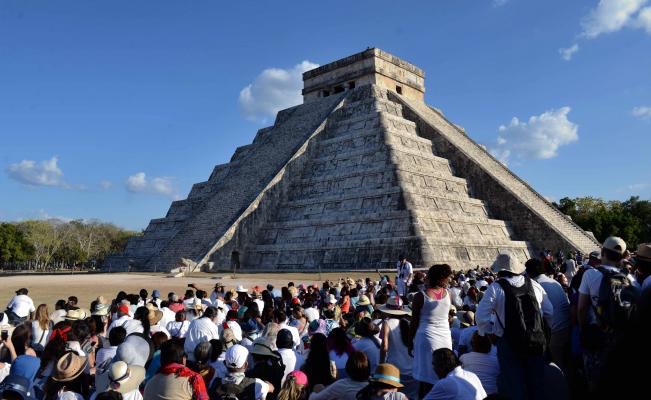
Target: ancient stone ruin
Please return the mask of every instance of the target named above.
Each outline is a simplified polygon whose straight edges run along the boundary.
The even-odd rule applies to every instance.
[[[259,130],[252,144],[237,148],[229,163],[216,166],[207,181],[195,184],[186,199],[173,202],[165,218],[151,220],[143,236],[130,239],[124,254],[109,257],[103,267],[118,270],[171,271],[182,258],[202,269],[225,270],[328,270],[373,269],[393,266],[400,252],[407,254],[417,267],[446,262],[458,269],[490,264],[499,251],[512,251],[523,260],[543,249],[592,251],[599,247],[595,239],[565,216],[436,109],[424,104],[424,71],[382,50],[372,48],[304,73],[303,104],[279,112],[273,126]]]

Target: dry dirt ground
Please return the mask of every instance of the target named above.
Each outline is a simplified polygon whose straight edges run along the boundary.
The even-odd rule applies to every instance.
[[[309,284],[318,283],[326,279],[335,281],[342,277],[349,277],[356,279],[368,276],[375,280],[379,279],[376,272],[356,273],[323,273],[320,281],[318,273],[281,273],[237,274],[234,278],[231,274],[213,273],[196,273],[188,277],[176,278],[168,278],[165,274],[125,273],[104,274],[44,275],[30,275],[4,276],[0,277],[0,311],[2,311],[17,289],[24,287],[29,289],[29,295],[34,301],[35,305],[46,303],[52,311],[55,302],[59,299],[66,299],[71,295],[77,296],[81,307],[88,308],[91,301],[102,295],[109,299],[113,299],[119,290],[123,290],[129,293],[137,293],[142,288],[146,288],[151,295],[152,290],[157,289],[161,292],[162,297],[166,297],[168,292],[174,292],[180,295],[184,293],[189,283],[193,283],[198,287],[210,292],[217,282],[223,282],[227,289],[242,285],[248,288],[257,285],[264,287],[269,283],[277,287],[285,286],[289,281],[293,281],[297,286],[301,283]]]

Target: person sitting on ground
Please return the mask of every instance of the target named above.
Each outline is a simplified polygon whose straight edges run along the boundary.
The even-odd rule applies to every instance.
[[[441,400],[445,399],[466,400],[481,400],[486,397],[486,393],[478,377],[473,373],[463,369],[459,360],[455,353],[451,350],[446,348],[441,348],[433,352],[433,368],[439,379],[428,394],[424,398],[424,400]]]
[[[314,386],[318,384],[329,385],[335,380],[336,369],[330,360],[328,353],[326,336],[322,333],[315,333],[311,336],[309,346],[310,350],[304,364],[300,369],[308,376],[308,392],[312,391]]]
[[[293,338],[291,332],[288,330],[283,328],[277,333],[276,344],[278,352],[281,356],[284,367],[284,374],[281,382],[284,382],[289,373],[298,369],[302,366],[303,358],[300,354],[293,350]]]
[[[153,376],[146,384],[144,392],[144,398],[148,400],[167,400],[171,399],[182,400],[207,400],[209,399],[203,378],[198,374],[185,366],[186,359],[184,355],[183,347],[174,341],[167,341],[161,345],[161,367],[158,373]]]
[[[380,360],[380,352],[381,344],[376,336],[379,332],[379,328],[375,324],[370,318],[366,317],[357,323],[355,329],[355,333],[360,336],[359,340],[353,342],[353,346],[355,350],[365,352],[368,358],[370,370],[375,370]]]
[[[357,392],[367,386],[370,373],[370,368],[368,358],[363,352],[355,351],[349,357],[345,367],[347,378],[337,380],[323,389],[323,385],[316,385],[313,392],[309,395],[309,400],[355,400]]]
[[[213,339],[219,339],[219,334],[218,329],[213,319],[217,316],[217,310],[213,307],[208,307],[205,311],[202,316],[192,321],[189,325],[184,344],[184,349],[190,360],[194,360],[194,348],[201,342],[208,342]]]
[[[226,351],[224,362],[228,371],[226,375],[223,379],[216,379],[211,391],[211,398],[220,398],[229,395],[235,396],[240,400],[262,400],[267,398],[267,395],[274,392],[274,386],[270,383],[260,379],[248,377],[245,375],[248,365],[247,361],[249,354],[248,350],[243,346],[235,344]]]
[[[483,387],[487,394],[497,394],[497,379],[500,371],[500,367],[496,355],[491,353],[491,344],[489,338],[485,336],[481,336],[478,332],[474,332],[471,342],[471,352],[464,354],[459,358],[464,370],[471,372],[477,375],[481,382]]]
[[[19,325],[31,318],[35,310],[34,304],[32,300],[28,295],[28,289],[24,288],[20,288],[15,292],[15,296],[11,299],[6,308],[6,314],[9,320],[9,323],[15,326]]]
[[[400,371],[393,364],[383,363],[384,364],[379,364],[373,375],[371,376],[369,384],[357,393],[356,399],[363,400],[408,400],[408,397],[403,393],[397,391],[403,387],[400,380]]]
[[[299,371],[292,371],[287,377],[281,389],[278,394],[278,400],[303,400],[307,399],[307,386],[308,382],[307,377],[303,372]]]

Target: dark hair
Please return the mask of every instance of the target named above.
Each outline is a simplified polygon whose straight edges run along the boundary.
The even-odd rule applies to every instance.
[[[137,305],[140,299],[140,296],[137,294],[128,294],[126,297],[128,301],[129,301],[131,305]]]
[[[161,331],[154,333],[151,338],[151,341],[155,350],[159,350],[161,348],[162,344],[169,340],[167,334],[164,332]]]
[[[139,292],[139,296],[142,300],[146,300],[148,296],[148,291],[145,289],[141,289]]]
[[[193,353],[195,358],[194,366],[193,370],[196,372],[200,372],[209,366],[210,361],[212,356],[212,345],[208,342],[200,342],[195,348]]]
[[[160,354],[161,366],[165,366],[174,363],[182,364],[183,362],[184,352],[183,345],[182,345],[176,341],[168,340],[161,345],[161,352]]]
[[[208,306],[210,307],[207,307],[202,316],[202,318],[205,317],[211,319],[215,318],[217,316],[218,312],[216,308],[212,306]]]
[[[108,335],[109,343],[112,346],[118,346],[124,342],[126,338],[127,334],[125,328],[121,326],[116,326],[118,327],[115,327],[110,330]]]
[[[68,298],[68,302],[71,302],[75,304],[73,305],[77,305],[78,301],[78,298],[75,296],[69,296]]]
[[[310,389],[319,383],[327,385],[333,382],[334,380],[331,375],[330,368],[330,360],[327,347],[327,341],[326,336],[320,333],[316,333],[311,337],[310,344],[310,351],[304,364],[301,369],[307,376]]]
[[[16,327],[12,333],[11,337],[11,341],[14,347],[17,356],[24,355],[27,347],[31,344],[31,327],[27,322]]]
[[[365,353],[358,351],[354,351],[349,357],[346,363],[345,370],[349,378],[355,381],[362,382],[367,381],[371,373],[369,361]]]
[[[334,352],[339,356],[350,351],[351,343],[344,329],[340,327],[336,328],[332,329],[328,337],[328,341],[329,349]]]
[[[335,315],[335,314],[334,310],[330,309],[324,309],[322,312],[324,317],[327,319],[333,319]]]
[[[136,309],[133,319],[139,320],[143,327],[143,336],[148,337],[150,333],[149,310],[146,306],[141,306]]]
[[[210,361],[213,362],[217,361],[217,360],[223,351],[223,345],[221,341],[217,339],[213,339],[209,341],[212,347],[211,357]]]
[[[602,260],[604,257],[610,260],[616,262],[618,262],[622,260],[624,256],[621,254],[615,251],[606,248],[602,248]]]
[[[95,398],[97,400],[123,400],[123,397],[121,393],[117,391],[113,390],[107,390],[107,391],[99,393]]]
[[[484,353],[486,354],[490,352],[491,348],[491,344],[490,339],[486,336],[480,335],[477,331],[473,333],[471,340],[472,351],[480,353]]]
[[[443,279],[447,278],[452,275],[452,268],[447,264],[436,264],[429,268],[427,274],[428,286],[432,287],[439,284]]]
[[[64,309],[65,311],[67,303],[65,300],[61,299],[59,299],[55,304],[55,310]]]
[[[287,318],[287,314],[281,309],[276,309],[274,312],[274,319],[279,323],[285,322]]]
[[[72,332],[77,336],[77,340],[81,343],[85,340],[90,336],[90,329],[87,324],[86,321],[76,321],[72,323]]]
[[[461,364],[456,354],[452,350],[445,348],[441,348],[434,351],[432,357],[433,364],[439,378],[441,378],[445,376],[454,369]],[[440,370],[442,374],[438,374],[438,370]]]
[[[526,261],[525,266],[526,271],[527,275],[531,278],[534,278],[545,273],[545,269],[542,263],[539,259],[535,258],[533,258]]]

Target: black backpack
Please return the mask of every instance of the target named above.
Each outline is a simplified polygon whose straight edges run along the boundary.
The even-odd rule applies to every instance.
[[[255,378],[244,377],[239,384],[227,383],[222,383],[221,379],[216,379],[209,392],[210,398],[212,400],[255,400],[255,385],[256,381]]]
[[[626,327],[630,320],[634,312],[635,305],[640,295],[639,289],[633,286],[625,273],[619,270],[613,271],[600,266],[596,269],[603,275],[599,290],[599,297],[595,311],[601,326],[604,331],[620,330]]]
[[[504,291],[505,295],[505,325],[500,321],[498,316],[498,321],[504,330],[504,339],[508,341],[516,354],[528,356],[535,356],[544,354],[546,343],[546,338],[544,330],[544,326],[539,304],[534,292],[530,277],[525,277],[525,284],[520,287],[514,287],[506,279],[498,279],[497,281]]]

